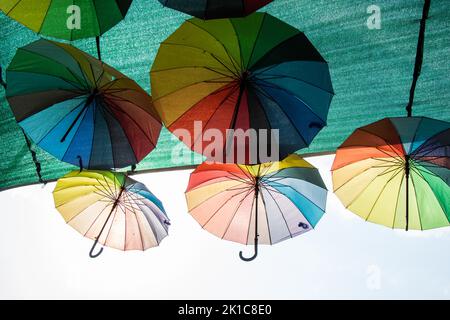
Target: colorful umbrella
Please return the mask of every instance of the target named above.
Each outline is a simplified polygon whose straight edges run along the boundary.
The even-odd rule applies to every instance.
[[[273,0],[157,0],[163,5],[171,8],[191,15],[203,19],[217,19],[224,18],[243,17],[248,15],[269,3]]]
[[[189,211],[202,227],[218,237],[247,245],[254,244],[256,253],[250,258],[244,258],[240,252],[241,259],[251,262],[257,255],[258,243],[267,244],[274,244],[306,232],[315,227],[325,211],[327,194],[327,190],[317,169],[297,155],[291,155],[282,161],[251,166],[230,164],[204,163],[197,168],[191,175],[186,193],[186,197]]]
[[[8,16],[24,25],[37,33],[49,36],[72,41],[83,38],[97,37],[103,34],[114,26],[124,18],[133,0],[85,0],[81,1],[65,0],[41,0],[37,1],[21,0],[2,0],[0,3],[0,10]]]
[[[169,221],[162,204],[143,184],[128,177],[124,174],[105,171],[90,171],[84,170],[80,172],[74,171],[59,179],[53,192],[56,209],[60,212],[66,222],[85,237],[95,240],[89,255],[94,258],[101,254],[103,247],[96,255],[93,252],[98,242],[106,246],[122,250],[144,250],[157,246],[168,234]]]
[[[255,13],[245,18],[211,20],[205,21],[195,18],[187,21],[161,45],[151,71],[152,93],[155,105],[167,127],[194,151],[208,156],[205,151],[210,143],[202,135],[209,129],[217,130],[222,134],[223,158],[215,158],[216,161],[229,162],[226,158],[235,149],[229,149],[233,138],[226,129],[251,129],[279,129],[279,155],[281,159],[289,154],[309,145],[318,132],[325,126],[329,107],[333,94],[328,65],[302,32],[275,18],[268,14]],[[246,164],[260,162],[259,154],[255,155],[247,141],[234,145],[237,149],[245,151]],[[185,140],[181,133],[187,130],[192,139]],[[197,123],[201,123],[201,130],[196,129]],[[251,158],[259,161],[250,161]]]
[[[153,107],[151,97],[133,81],[111,67],[69,45],[41,39],[18,50],[7,71],[8,86],[5,94],[17,121],[35,143],[60,160],[85,168],[98,169],[120,168],[138,163],[155,147],[161,128],[160,118]]]
[[[421,230],[449,226],[450,211],[450,123],[423,117],[398,118],[387,118],[358,129],[338,148],[332,169],[333,175],[334,191],[346,208],[368,221],[394,228],[417,229]]]

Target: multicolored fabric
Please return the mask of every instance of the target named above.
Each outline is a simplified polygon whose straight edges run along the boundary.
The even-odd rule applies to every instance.
[[[291,155],[282,161],[252,166],[231,164],[205,163],[201,164],[191,175],[186,193],[188,208],[190,213],[202,227],[219,238],[245,244],[253,244],[255,236],[254,231],[256,206],[258,206],[258,241],[262,244],[274,244],[304,233],[315,227],[323,215],[326,207],[327,190],[317,169],[297,155]],[[255,199],[255,191],[258,187],[258,204]]]
[[[333,91],[328,66],[326,62],[303,33],[269,14],[255,13],[245,18],[225,19],[204,21],[196,18],[187,21],[161,45],[151,71],[152,94],[155,106],[167,127],[193,150],[208,156],[205,151],[210,143],[202,134],[209,129],[219,130],[223,138],[224,157],[230,154],[230,149],[226,150],[226,146],[231,145],[230,136],[225,130],[232,129],[279,130],[279,159],[309,145],[318,132],[326,125],[328,111],[333,95]],[[247,160],[252,150],[246,141],[237,146],[238,150],[245,150]],[[189,131],[191,138],[188,142],[179,134],[185,130]],[[195,130],[195,123],[201,123],[201,130]],[[269,139],[267,143],[275,143]]]
[[[0,9],[8,16],[24,25],[37,33],[71,41],[79,39],[100,36],[114,26],[124,18],[133,0],[42,0],[2,0],[0,3]]]
[[[346,208],[368,221],[394,228],[422,230],[450,226],[450,123],[423,117],[398,117],[396,118],[387,118],[358,129],[338,148],[332,169],[334,190]],[[409,161],[408,206],[409,212],[408,227],[406,223],[406,161]]]
[[[246,16],[273,1],[271,0],[157,0],[163,5],[202,19],[212,19],[229,18]]]
[[[7,70],[8,86],[6,92],[7,99],[18,123],[36,144],[62,161],[86,168],[99,169],[120,168],[136,164],[155,148],[161,129],[161,121],[153,106],[151,97],[133,81],[104,63],[69,45],[41,39],[19,49]]]
[[[157,246],[168,234],[169,221],[162,204],[143,184],[132,179],[121,173],[116,173],[105,171],[91,171],[83,170],[82,172],[74,171],[59,179],[53,192],[54,199],[56,208],[68,224],[84,236],[94,240],[98,238],[98,242],[106,246],[122,250],[144,250]]]

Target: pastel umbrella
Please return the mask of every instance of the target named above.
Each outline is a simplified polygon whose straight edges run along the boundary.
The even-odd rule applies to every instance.
[[[163,5],[202,19],[212,19],[229,18],[246,16],[250,14],[269,3],[273,0],[157,0]]]
[[[231,164],[207,163],[201,164],[191,175],[186,193],[187,204],[189,212],[203,228],[220,238],[248,245],[253,243],[256,251],[251,258],[245,258],[240,251],[241,260],[250,261],[256,258],[258,251],[258,244],[274,244],[294,237],[304,233],[314,228],[323,215],[326,207],[327,190],[317,169],[297,155],[291,155],[282,161],[251,166]]]
[[[358,129],[338,148],[332,169],[334,191],[346,208],[368,221],[394,228],[422,230],[448,226],[450,217],[450,123],[422,117],[386,118]]]
[[[103,248],[97,253],[93,254],[96,244],[100,243],[106,246],[126,251],[131,250],[145,250],[159,245],[162,240],[168,235],[169,220],[162,204],[143,184],[130,178],[125,174],[106,171],[74,171],[59,179],[53,192],[54,199],[56,208],[67,223],[85,237],[95,240],[89,255],[94,258],[101,254]]]
[[[222,136],[222,150],[225,157],[213,159],[222,162],[231,162],[224,159],[234,151],[228,145],[245,151],[245,161],[232,160],[241,163],[249,164],[263,162],[247,142],[232,144],[233,136],[226,130],[231,129],[246,131],[251,128],[257,131],[274,129],[279,130],[279,159],[283,158],[289,154],[309,145],[318,132],[325,126],[329,107],[333,94],[328,64],[302,32],[266,13],[255,13],[245,18],[211,20],[205,21],[194,18],[187,21],[161,45],[151,71],[151,84],[154,103],[168,129],[193,150],[208,156],[205,151],[210,143],[202,135],[210,129],[218,130]],[[184,139],[180,133],[189,131],[191,139]],[[195,130],[199,122],[202,130]],[[257,147],[268,147],[260,143]]]
[[[133,0],[83,0],[79,1],[67,0],[41,0],[37,1],[23,0],[2,0],[0,3],[0,10],[8,16],[34,31],[35,32],[44,35],[72,41],[84,38],[97,37],[105,33],[124,18]]]
[[[133,81],[111,67],[69,45],[41,39],[19,49],[7,70],[8,85],[6,92],[7,99],[18,123],[35,143],[60,160],[89,169],[99,169],[120,168],[136,164],[155,148],[162,125],[149,95]]]

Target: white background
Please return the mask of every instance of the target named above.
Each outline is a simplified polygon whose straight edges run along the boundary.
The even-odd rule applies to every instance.
[[[90,260],[88,253],[93,241],[84,238],[66,224],[54,207],[52,193],[54,185],[24,187],[0,193],[0,298],[60,298],[90,299],[95,298],[136,299],[298,299],[322,298],[450,298],[450,233],[448,229],[422,232],[393,230],[366,222],[344,209],[333,193],[329,195],[327,211],[315,230],[273,246],[262,246],[258,259],[248,264],[237,257],[240,249],[250,256],[253,248],[221,240],[204,231],[187,212],[184,195],[190,171],[174,171],[169,172],[138,175],[134,178],[144,183],[162,200],[171,219],[170,234],[159,247],[143,252],[124,252],[106,248],[99,258]],[[319,167],[330,190],[330,169],[333,156],[310,158],[312,163]]]

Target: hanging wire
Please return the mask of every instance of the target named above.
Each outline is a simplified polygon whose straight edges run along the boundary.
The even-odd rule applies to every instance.
[[[3,71],[1,65],[0,67],[0,85],[4,87],[5,91],[7,87],[5,80],[4,82],[3,78]]]
[[[410,90],[409,100],[408,104],[406,108],[408,118],[412,116],[412,108],[414,100],[416,85],[421,72],[423,60],[425,33],[426,21],[428,17],[431,1],[432,0],[424,0],[424,5],[423,9],[422,18],[420,22],[420,27],[418,41],[414,71],[412,84]]]
[[[36,169],[36,173],[38,177],[39,181],[39,183],[46,184],[46,182],[43,178],[41,172],[41,163],[38,161],[36,152],[33,150],[31,141],[30,140],[22,128],[22,132],[25,138],[26,143],[29,151],[31,153],[32,159]]]

